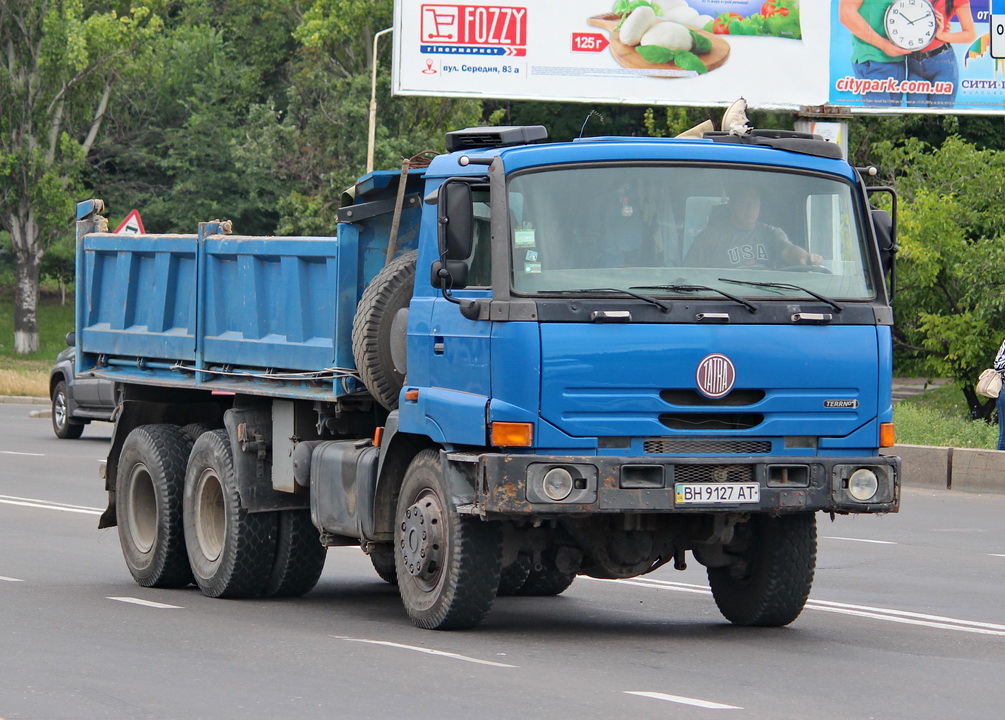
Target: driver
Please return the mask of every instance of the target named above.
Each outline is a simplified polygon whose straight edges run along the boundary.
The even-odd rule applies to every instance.
[[[685,265],[693,267],[729,267],[758,266],[775,268],[799,265],[820,265],[824,259],[819,255],[810,253],[790,242],[781,229],[759,221],[761,200],[759,190],[754,186],[744,186],[731,194],[724,214],[709,222],[708,226],[697,235],[685,259]]]

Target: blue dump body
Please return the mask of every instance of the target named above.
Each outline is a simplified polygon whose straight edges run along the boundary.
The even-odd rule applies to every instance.
[[[339,226],[334,237],[253,237],[229,234],[229,226],[219,221],[200,223],[195,235],[118,235],[99,231],[92,200],[78,207],[77,304],[78,372],[101,368],[106,375],[125,382],[202,388],[280,397],[306,397],[331,399],[360,389],[354,379],[351,340],[352,319],[363,289],[384,264],[391,216],[386,214]],[[378,172],[362,178],[357,187],[356,201],[381,201],[400,173]],[[403,251],[416,247],[419,210],[408,206],[403,212],[396,246]],[[411,171],[407,186],[409,191],[420,188],[423,171]]]
[[[635,577],[670,563],[684,570],[686,552],[706,567],[714,602],[729,622],[776,627],[796,620],[808,596],[816,560],[816,515],[898,512],[901,460],[880,453],[893,444],[891,306],[897,198],[881,210],[863,176],[822,138],[783,131],[708,134],[703,140],[602,138],[547,144],[543,127],[472,128],[447,135],[450,151],[417,170],[369,173],[345,196],[332,237],[248,237],[219,220],[202,222],[193,235],[109,235],[97,199],[78,205],[76,371],[116,380],[118,405],[105,477],[110,502],[99,526],[119,525],[125,564],[144,587],[186,586],[192,578],[209,597],[303,595],[320,577],[326,546],[359,544],[383,579],[396,583],[414,624],[431,629],[470,627],[481,621],[497,594],[558,595],[579,575],[610,579]]]

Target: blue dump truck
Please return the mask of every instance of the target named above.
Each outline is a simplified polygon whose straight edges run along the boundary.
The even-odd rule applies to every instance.
[[[360,545],[383,580],[397,584],[407,615],[423,629],[465,628],[482,622],[497,595],[558,595],[579,576],[626,579],[692,558],[705,567],[715,602],[726,619],[738,625],[779,626],[795,620],[808,597],[816,565],[816,516],[898,511],[901,461],[879,452],[892,443],[890,291],[895,249],[895,196],[874,208],[868,172],[848,165],[836,146],[813,135],[746,128],[689,139],[598,137],[551,143],[543,126],[473,128],[447,133],[447,151],[420,167],[366,174],[344,196],[334,237],[249,237],[220,220],[199,223],[197,234],[110,235],[99,199],[78,206],[76,337],[78,370],[116,381],[119,394],[105,478],[110,500],[100,527],[117,526],[126,565],[142,587],[197,586],[212,597],[296,596],[315,587],[329,546]]]

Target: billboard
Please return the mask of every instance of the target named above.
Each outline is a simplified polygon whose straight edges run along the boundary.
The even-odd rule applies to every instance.
[[[991,22],[989,0],[740,0],[463,0],[457,3],[397,0],[395,6],[394,93],[401,94],[668,105],[724,105],[743,95],[756,108],[792,110],[830,106],[856,112],[1005,113],[1005,69],[1002,61],[990,56]],[[923,33],[914,30],[921,23],[930,24]]]

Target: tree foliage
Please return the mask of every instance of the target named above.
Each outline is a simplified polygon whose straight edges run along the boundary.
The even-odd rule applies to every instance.
[[[72,215],[74,193],[87,155],[99,133],[122,64],[150,37],[160,31],[157,0],[103,3],[74,0],[8,0],[0,4],[0,146],[0,226],[9,232],[16,262],[14,346],[23,354],[38,349],[37,306],[40,263],[48,246],[67,231],[66,219]]]
[[[898,294],[894,303],[895,319],[894,335],[900,366],[910,371],[957,379],[975,416],[987,416],[992,407],[976,396],[972,387],[981,369],[988,367],[1005,333],[1005,295],[1000,270],[1005,262],[1005,207],[1000,200],[1005,184],[1005,151],[984,149],[953,135],[940,146],[934,148],[915,138],[896,144],[885,142],[878,145],[875,153],[900,190],[899,227]]]

